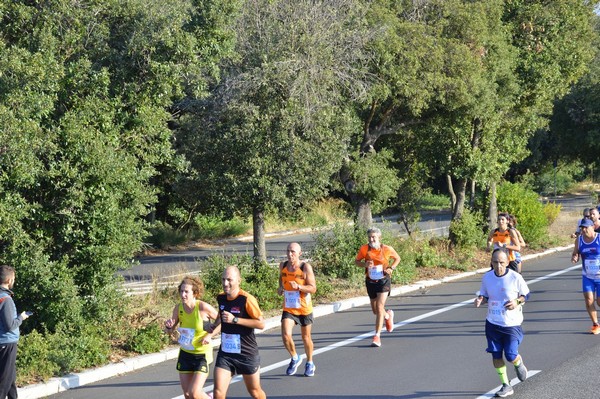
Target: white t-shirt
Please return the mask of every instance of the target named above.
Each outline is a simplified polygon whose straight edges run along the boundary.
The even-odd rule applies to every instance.
[[[481,284],[480,295],[488,298],[488,309],[487,320],[491,323],[499,326],[508,327],[518,326],[522,324],[523,320],[522,305],[512,310],[505,309],[505,305],[508,301],[517,299],[520,296],[527,296],[530,292],[528,287],[522,276],[518,273],[508,268],[507,273],[500,277],[496,276],[493,270],[484,274]]]

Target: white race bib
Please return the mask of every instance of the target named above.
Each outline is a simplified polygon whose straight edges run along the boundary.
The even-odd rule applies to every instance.
[[[301,308],[300,293],[299,291],[286,291],[288,290],[284,291],[285,301],[285,308],[297,309]]]
[[[178,330],[180,334],[178,341],[179,345],[184,349],[189,350],[194,350],[193,341],[195,334],[195,330],[196,329],[179,327]]]
[[[378,280],[383,278],[384,276],[383,269],[383,265],[376,265],[369,267],[368,272],[369,278],[372,280]]]
[[[241,354],[241,339],[239,334],[233,334],[221,333],[221,348],[223,352],[237,354]]]
[[[488,320],[495,324],[503,325],[502,322],[504,319],[504,315],[506,311],[503,303],[499,301],[488,301]]]
[[[585,263],[586,275],[588,278],[595,279],[599,279],[600,277],[600,260],[598,259],[585,259],[584,261]]]

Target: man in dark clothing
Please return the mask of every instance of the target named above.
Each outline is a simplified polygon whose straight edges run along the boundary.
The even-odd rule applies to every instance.
[[[16,376],[16,364],[17,344],[20,335],[19,328],[23,321],[29,317],[30,313],[24,311],[18,316],[15,304],[12,298],[13,292],[10,290],[13,288],[16,276],[14,268],[7,265],[0,265],[0,399],[17,399]]]

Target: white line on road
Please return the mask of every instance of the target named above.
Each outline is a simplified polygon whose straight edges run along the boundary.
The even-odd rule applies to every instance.
[[[495,397],[495,392],[496,392],[501,388],[501,384],[490,391],[483,395],[475,399],[485,399]],[[529,378],[541,372],[541,370],[529,370],[527,374],[527,378]],[[510,381],[510,385],[514,387],[516,385],[520,383],[521,382],[517,379],[519,378],[514,378],[514,379]]]
[[[393,325],[397,328],[411,324],[433,316],[453,310],[473,303],[473,298],[430,312],[402,321],[398,322]],[[372,337],[375,331],[370,331],[357,336],[315,350],[313,355],[316,355],[349,345],[361,340]],[[570,267],[527,282],[528,286],[557,276],[571,271],[581,267],[581,264]],[[281,367],[285,366],[289,363],[289,359],[281,361],[260,369],[260,373],[262,374]],[[231,380],[231,384],[241,381],[242,377],[238,375]],[[210,392],[214,389],[214,385],[204,387],[204,392]],[[540,372],[542,370],[533,370],[528,373],[531,376]],[[184,395],[180,395],[171,399],[184,399]],[[488,398],[489,393],[478,398]],[[303,359],[306,357],[304,353],[301,357]],[[489,392],[495,392],[498,388]]]

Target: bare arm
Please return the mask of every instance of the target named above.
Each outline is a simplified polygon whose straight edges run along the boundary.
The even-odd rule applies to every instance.
[[[278,279],[279,283],[277,291],[278,295],[283,295],[283,290],[284,292],[283,285],[283,284],[281,272],[284,266],[284,262],[281,262],[279,265],[279,269],[278,271],[279,275]]]
[[[572,263],[577,263],[579,260],[579,238],[576,238],[574,244],[574,248],[573,250],[571,259]]]
[[[306,276],[305,280],[305,284],[298,287],[298,290],[301,292],[313,294],[316,293],[317,288],[316,285],[316,280],[314,274],[313,268],[309,263],[305,263],[304,270]]]
[[[176,304],[174,308],[172,313],[172,317],[169,319],[165,320],[165,328],[169,334],[170,333],[176,328],[176,327],[179,322],[178,318],[178,314],[179,304]]]
[[[511,240],[511,243],[506,245],[506,248],[513,251],[520,251],[521,249],[520,242],[518,237],[514,229],[510,229],[509,232]]]
[[[221,321],[224,323],[228,323],[235,324],[246,327],[250,328],[259,329],[264,329],[265,325],[265,319],[261,316],[258,318],[237,318],[237,319],[237,323],[234,323],[234,318],[236,318],[232,313],[226,311],[222,311]]]

